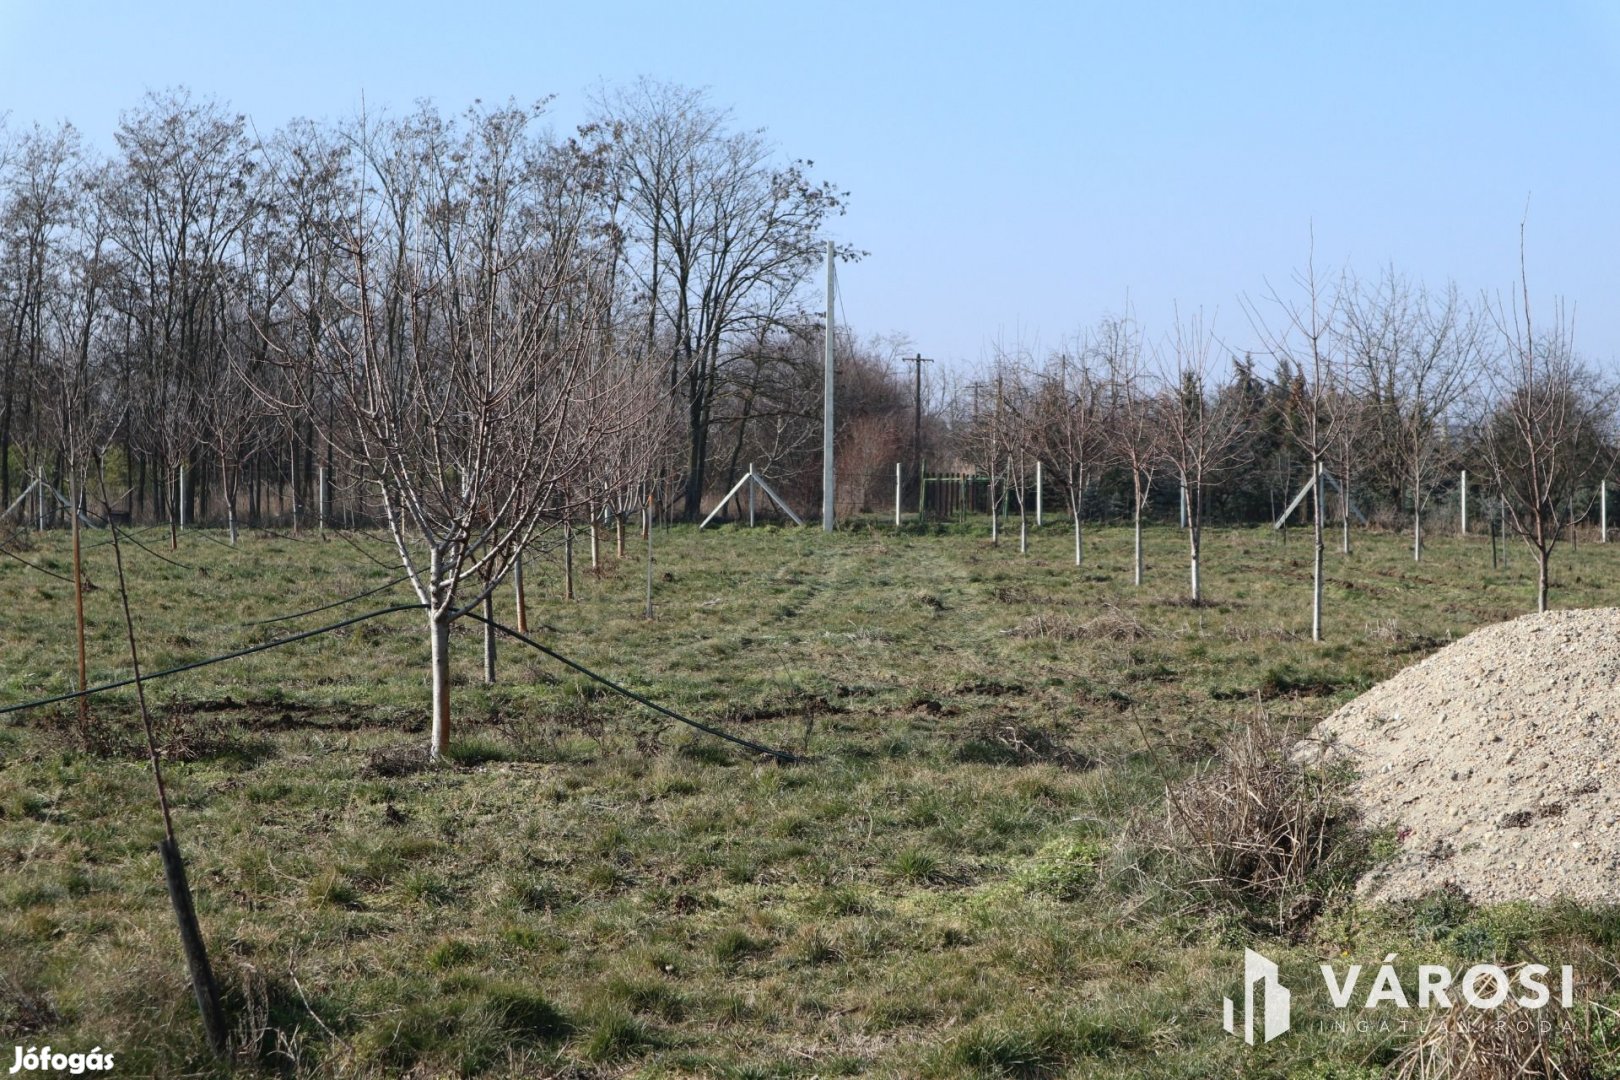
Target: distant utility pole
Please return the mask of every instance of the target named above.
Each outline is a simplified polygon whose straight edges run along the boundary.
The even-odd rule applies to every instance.
[[[834,399],[834,318],[835,284],[834,245],[830,239],[826,245],[826,291],[824,389],[823,531],[833,533],[835,524]]]
[[[919,352],[915,357],[906,359],[902,362],[913,364],[915,375],[913,465],[919,486],[922,482],[921,469],[920,433],[921,425],[921,364],[934,361],[930,358],[924,358]]]

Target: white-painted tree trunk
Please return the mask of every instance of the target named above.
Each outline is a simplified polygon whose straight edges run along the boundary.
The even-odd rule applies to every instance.
[[[450,722],[449,619],[429,615],[432,712],[430,744],[430,759],[439,760],[449,746]]]
[[[1313,580],[1312,640],[1319,643],[1322,639],[1322,621],[1324,570],[1324,546],[1322,483],[1321,463],[1314,463],[1313,496],[1314,507],[1313,522],[1314,545]]]
[[[484,682],[491,686],[497,682],[497,672],[496,668],[497,654],[496,630],[494,626],[493,592],[483,598],[484,636]]]
[[[993,474],[989,481],[989,488],[991,523],[991,546],[999,546],[999,518],[998,505],[996,499],[996,486]]]
[[[1134,585],[1140,587],[1143,582],[1144,561],[1141,510],[1140,502],[1138,502],[1134,514],[1133,526],[1134,532]]]
[[[1414,480],[1413,498],[1414,510],[1413,533],[1413,557],[1415,562],[1421,562],[1422,552],[1422,513],[1420,487]]]
[[[515,559],[513,569],[514,598],[516,613],[517,629],[524,634],[529,630],[527,616],[526,599],[523,572],[523,554],[520,549]]]
[[[651,527],[652,507],[652,498],[650,494],[647,501],[646,516],[647,527],[645,532],[646,546],[645,604],[644,617],[648,620],[654,619],[653,592],[653,568],[654,564],[653,545],[653,531]]]
[[[1351,490],[1348,470],[1346,470],[1341,493],[1342,502],[1341,525],[1341,553],[1347,556],[1351,552],[1350,529],[1351,497]]]
[[[573,533],[571,522],[565,521],[564,526],[564,536],[565,600],[571,601],[575,599],[573,553]]]
[[[1182,496],[1184,509],[1186,516],[1186,530],[1189,538],[1191,599],[1195,602],[1201,601],[1201,522],[1195,502],[1198,496],[1199,490],[1196,485],[1188,485],[1185,481],[1182,485]]]

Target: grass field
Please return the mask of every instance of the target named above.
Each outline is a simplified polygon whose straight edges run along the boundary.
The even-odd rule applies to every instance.
[[[1357,533],[1354,556],[1329,551],[1324,645],[1309,642],[1310,556],[1307,534],[1213,530],[1206,539],[1206,605],[1185,603],[1186,559],[1178,531],[1150,530],[1147,585],[1130,587],[1128,528],[1094,529],[1080,570],[1061,526],[1036,532],[1029,555],[955,528],[917,537],[874,526],[834,534],[775,529],[657,532],[656,620],[641,619],[642,565],[634,558],[579,572],[578,601],[563,603],[554,559],[530,568],[531,623],[544,643],[686,714],[808,757],[782,766],[667,722],[510,641],[501,643],[499,686],[482,685],[479,632],[470,624],[456,639],[454,762],[427,766],[426,626],[412,611],[152,684],[171,797],[204,931],[238,1032],[239,1072],[307,1076],[1376,1076],[1404,1041],[1401,1032],[1337,1033],[1320,1003],[1297,1001],[1294,1033],[1254,1050],[1221,1031],[1221,998],[1239,991],[1244,945],[1260,948],[1302,978],[1324,959],[1546,957],[1594,972],[1620,945],[1620,912],[1472,906],[1456,898],[1374,909],[1329,882],[1319,911],[1285,928],[1176,879],[1174,863],[1142,853],[1170,781],[1204,766],[1234,728],[1309,724],[1360,691],[1477,626],[1523,613],[1533,601],[1533,564],[1520,547],[1509,570],[1491,570],[1488,542],[1437,536],[1415,566],[1405,536]],[[213,1075],[153,846],[162,833],[131,692],[95,699],[101,750],[84,749],[70,705],[0,719],[0,1042],[115,1052],[119,1075]],[[212,534],[186,533],[173,566],[133,547],[125,552],[146,668],[181,663],[410,598],[406,588],[284,624],[246,624],[351,594],[395,577],[387,547],[370,538],[351,544],[248,534],[234,551]],[[0,561],[0,706],[73,689],[72,588],[6,558]],[[88,549],[91,680],[128,674],[109,546]],[[1620,544],[1556,553],[1555,606],[1620,604]],[[19,553],[42,568],[67,574],[67,536],[49,534]]]

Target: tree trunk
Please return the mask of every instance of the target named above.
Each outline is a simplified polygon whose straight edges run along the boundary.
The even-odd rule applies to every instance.
[[[522,633],[528,633],[526,600],[523,576],[523,554],[520,549],[514,561],[513,574],[514,598],[516,611],[517,629]]]
[[[654,564],[653,547],[653,531],[651,524],[653,501],[651,494],[647,496],[646,513],[646,518],[648,525],[645,531],[646,547],[645,603],[644,616],[649,621],[654,618],[653,595],[653,568]]]
[[[1314,504],[1313,527],[1314,540],[1312,638],[1314,642],[1322,642],[1322,618],[1324,571],[1324,546],[1322,488],[1322,474],[1319,460],[1313,467],[1313,500]]]
[[[450,730],[450,692],[449,643],[450,621],[446,617],[429,615],[432,704],[430,758],[436,761],[440,759],[447,748]],[[432,558],[436,569],[437,557]]]
[[[564,521],[564,528],[565,600],[571,601],[575,599],[573,553],[573,533],[571,521]]]
[[[1201,600],[1200,558],[1201,554],[1201,518],[1197,501],[1199,486],[1183,484],[1183,498],[1185,499],[1190,550],[1190,578],[1191,598],[1195,603]]]
[[[1543,548],[1538,551],[1537,604],[1537,613],[1545,613],[1548,609],[1549,577],[1550,550]]]
[[[1142,512],[1144,500],[1140,476],[1136,474],[1133,485],[1134,499],[1133,525],[1134,537],[1134,585],[1140,587],[1143,582],[1144,562],[1142,524]]]
[[[1419,499],[1419,490],[1414,484],[1413,496],[1414,510],[1413,533],[1413,557],[1415,562],[1421,562],[1422,550],[1422,539],[1421,506]]]
[[[1344,470],[1343,488],[1341,493],[1342,501],[1341,527],[1342,531],[1341,544],[1341,554],[1348,555],[1351,551],[1350,534],[1351,490],[1348,470]]]
[[[484,680],[487,685],[494,685],[497,680],[496,664],[497,656],[496,630],[494,626],[493,592],[492,591],[483,598],[484,636],[484,648],[483,652],[484,668]]]
[[[625,529],[624,514],[620,512],[615,514],[615,527],[616,557],[621,560],[625,557]]]

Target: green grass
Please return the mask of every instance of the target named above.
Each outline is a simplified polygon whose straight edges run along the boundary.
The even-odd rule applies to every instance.
[[[1193,903],[1129,859],[1133,834],[1156,810],[1165,775],[1193,768],[1261,703],[1275,721],[1303,725],[1469,629],[1526,611],[1534,597],[1530,559],[1493,572],[1487,542],[1437,536],[1418,565],[1400,535],[1361,534],[1349,559],[1329,550],[1325,644],[1309,642],[1310,552],[1301,533],[1212,530],[1205,544],[1206,605],[1186,605],[1183,539],[1174,529],[1150,529],[1147,585],[1130,587],[1128,528],[1093,529],[1079,570],[1062,526],[1035,532],[1029,556],[953,526],[921,536],[864,526],[829,537],[810,530],[659,531],[655,621],[641,619],[642,566],[633,559],[578,573],[578,602],[561,602],[559,569],[548,555],[530,565],[531,624],[541,641],[675,709],[809,758],[787,767],[711,740],[618,698],[514,642],[500,642],[500,684],[482,686],[479,632],[470,624],[455,635],[454,749],[442,766],[426,766],[426,632],[412,612],[151,684],[169,789],[202,925],[234,1019],[244,1072],[269,1075],[1062,1076],[1354,1075],[1391,1057],[1395,1036],[1318,1033],[1308,1001],[1288,1038],[1254,1051],[1220,1031],[1221,997],[1236,990],[1244,944],[1259,946],[1302,982],[1324,958],[1547,956],[1564,963],[1613,952],[1620,916],[1590,909],[1478,909],[1454,897],[1380,910],[1338,896],[1289,940],[1262,938],[1236,913]],[[96,699],[100,753],[81,747],[72,705],[0,718],[0,1026],[25,1046],[112,1050],[125,1076],[210,1073],[154,846],[161,829],[131,693]],[[237,551],[188,533],[173,566],[128,550],[144,666],[155,670],[410,598],[406,588],[288,624],[244,624],[357,592],[394,576],[341,543],[245,536]],[[0,560],[0,705],[69,690],[74,684],[71,589],[12,560]],[[91,679],[128,674],[109,547],[88,550]],[[1589,544],[1555,555],[1555,605],[1615,604],[1620,549]],[[67,566],[65,537],[47,536],[26,557],[58,570]]]

